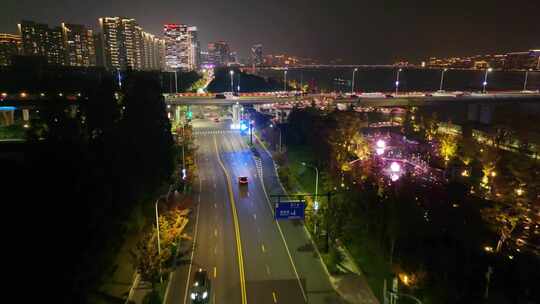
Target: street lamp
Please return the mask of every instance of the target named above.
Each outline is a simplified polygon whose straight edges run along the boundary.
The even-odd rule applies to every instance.
[[[317,211],[319,206],[318,203],[317,198],[318,200],[318,180],[319,172],[317,167],[315,166],[309,165],[304,162],[301,163],[301,164],[306,167],[310,167],[315,169],[316,173],[315,190],[315,191],[314,210]]]
[[[353,71],[352,80],[351,95],[354,94],[355,78],[355,74],[358,70],[358,68],[355,68]]]
[[[175,93],[178,93],[178,86],[177,75],[177,71],[175,68],[174,72],[175,78]]]
[[[284,92],[287,92],[287,70],[284,70]]]
[[[439,91],[441,92],[443,91],[442,87],[443,89],[443,83],[445,71],[446,73],[448,69],[446,68],[442,70],[441,73],[440,86]]]
[[[400,67],[397,71],[397,74],[395,84],[396,89],[395,92],[396,96],[398,94],[399,82],[399,75],[402,70]]]
[[[233,80],[234,71],[233,70],[229,70],[231,71],[228,73],[230,73],[231,85],[231,93],[234,93]]]
[[[157,199],[155,203],[155,207],[156,223],[157,238],[158,248],[158,256],[160,259],[161,254],[160,239],[159,226],[159,222],[158,207],[159,199]],[[159,262],[160,274],[160,280],[162,280],[161,275],[161,262]]]
[[[487,79],[488,73],[492,71],[492,68],[488,68],[487,70],[486,68],[485,75],[483,85],[483,91],[482,93],[486,94]]]
[[[527,69],[529,70],[526,70],[524,82],[524,86],[523,91],[526,91],[527,90],[527,86],[528,74],[531,70],[532,72],[532,69]]]

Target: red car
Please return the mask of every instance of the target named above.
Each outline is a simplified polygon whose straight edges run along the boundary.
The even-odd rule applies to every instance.
[[[247,185],[248,183],[248,178],[245,176],[240,176],[238,179],[239,184],[242,185]]]

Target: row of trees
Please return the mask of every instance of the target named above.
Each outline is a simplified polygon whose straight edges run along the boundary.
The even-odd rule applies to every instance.
[[[34,229],[32,248],[38,248],[39,262],[29,255],[26,263],[39,265],[40,271],[54,287],[48,286],[47,293],[60,303],[86,303],[90,298],[100,296],[97,291],[100,284],[114,273],[113,262],[127,233],[140,230],[145,226],[145,214],[153,214],[153,198],[164,190],[163,185],[169,184],[175,165],[174,144],[159,81],[155,74],[133,72],[126,75],[121,90],[115,86],[116,82],[110,75],[102,78],[98,85],[82,91],[82,100],[78,106],[61,107],[53,100],[39,110],[39,117],[31,121],[28,136],[29,141],[23,144],[24,157],[11,173],[12,183],[22,199],[13,204],[13,214],[26,219]],[[28,244],[20,244],[27,252],[31,252]]]
[[[487,208],[486,201],[471,192],[470,184],[459,177],[444,186],[420,183],[408,174],[395,183],[389,184],[380,178],[381,164],[369,156],[372,148],[359,132],[360,128],[367,125],[367,115],[353,112],[323,112],[313,108],[293,110],[289,117],[286,140],[290,151],[301,145],[313,152],[316,164],[322,172],[322,182],[319,186],[319,193],[335,189],[343,193],[333,196],[329,206],[323,206],[329,216],[321,216],[318,220],[328,227],[332,237],[344,240],[354,252],[372,252],[376,256],[384,257],[386,266],[395,273],[409,274],[411,285],[426,303],[468,303],[481,299],[485,286],[485,273],[488,263],[493,263],[482,248],[491,240],[490,226]],[[451,169],[457,156],[471,146],[451,136],[437,133],[437,120],[435,115],[422,116],[414,112],[419,126],[405,124],[404,129],[416,130],[414,136],[438,147],[439,159],[429,160],[433,164]],[[528,255],[511,261],[513,268],[508,267],[508,258],[498,261],[500,271],[494,284],[499,287],[497,296],[504,302],[509,302],[518,290],[523,299],[531,298],[534,277],[526,268],[531,259]],[[468,173],[481,183],[487,174],[483,170],[489,156],[470,156]],[[362,166],[351,171],[343,165],[354,159],[361,159]],[[372,265],[359,265],[375,272],[384,272],[384,269],[371,269]],[[375,273],[368,273],[368,280],[379,275]],[[464,177],[460,168],[458,176]],[[526,276],[518,276],[520,272]]]

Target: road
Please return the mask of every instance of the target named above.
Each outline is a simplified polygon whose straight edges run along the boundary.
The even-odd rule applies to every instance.
[[[203,268],[207,270],[212,282],[211,303],[269,303],[305,303],[304,279],[300,280],[292,261],[290,253],[275,222],[261,183],[257,167],[244,138],[236,131],[229,130],[227,122],[215,123],[208,120],[195,120],[194,125],[195,142],[198,147],[197,158],[200,180],[200,193],[196,194],[197,207],[193,230],[195,246],[193,252],[188,252],[186,256],[193,255],[192,259],[187,257],[174,273],[165,303],[190,303],[186,284],[191,285],[193,274],[196,269]],[[239,187],[237,180],[239,176],[247,176],[249,180],[248,187]],[[245,300],[242,291],[242,276],[245,281]]]

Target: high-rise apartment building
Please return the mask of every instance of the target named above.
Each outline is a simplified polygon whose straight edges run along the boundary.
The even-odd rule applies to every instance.
[[[18,35],[0,33],[0,66],[10,65],[12,62],[11,57],[17,55],[21,53],[21,37]]]
[[[103,58],[104,64],[107,69],[118,69],[122,70],[129,69],[142,69],[142,62],[143,58],[141,49],[143,48],[142,39],[142,29],[138,25],[135,20],[131,18],[114,17],[99,18],[99,24],[101,29]]]
[[[100,37],[95,40],[101,40],[101,44],[103,63],[106,68],[112,70],[118,69],[123,70],[127,69],[140,70],[159,70],[163,69],[165,46],[164,40],[144,31],[137,23],[135,19],[120,17],[105,17],[99,19],[101,31]]]
[[[197,33],[197,28],[194,26],[190,26],[183,24],[164,24],[164,36],[166,48],[165,60],[166,64],[166,68],[172,70],[176,69],[193,70],[197,69],[200,63],[200,48]]]
[[[252,46],[251,51],[251,59],[252,65],[257,66],[258,66],[262,65],[264,60],[263,55],[263,45],[261,44],[256,44]]]
[[[154,36],[155,35],[145,32],[142,33],[143,47],[143,53],[144,57],[143,62],[143,70],[164,70],[165,50],[165,40]]]
[[[96,52],[92,30],[87,29],[84,25],[70,24],[62,23],[61,25],[63,36],[63,41],[66,58],[66,64],[70,66],[74,66],[87,67],[96,65]]]
[[[230,51],[227,42],[223,41],[217,41],[219,42],[208,43],[208,61],[216,67],[227,66],[230,61]]]
[[[51,64],[62,65],[67,64],[65,59],[66,55],[63,40],[62,28],[58,27],[53,28],[49,28],[47,24],[43,24],[30,21],[23,21],[17,26],[22,40],[22,47],[23,55],[34,56],[41,56],[46,58],[47,62]]]

